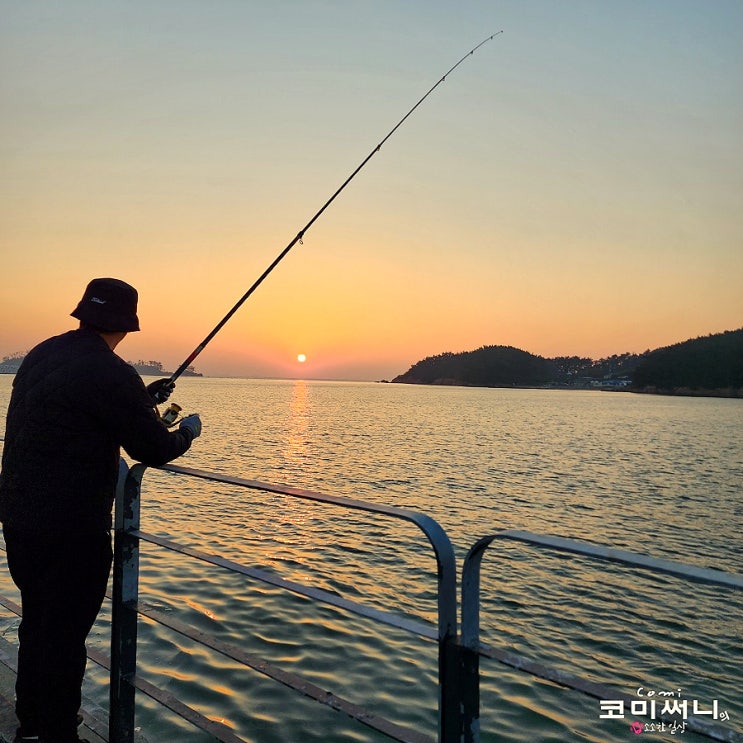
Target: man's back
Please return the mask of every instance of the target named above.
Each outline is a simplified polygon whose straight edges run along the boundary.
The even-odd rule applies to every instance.
[[[121,444],[133,457],[157,465],[183,453],[190,442],[185,434],[168,432],[157,419],[152,401],[136,371],[116,355],[98,333],[89,329],[79,329],[45,340],[28,354],[15,378],[7,419],[0,486],[0,521],[13,527],[47,531],[64,529],[81,532],[109,529]]]

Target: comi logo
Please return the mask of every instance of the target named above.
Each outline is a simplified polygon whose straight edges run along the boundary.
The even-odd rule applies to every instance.
[[[90,301],[96,303],[100,304],[104,304],[108,301],[103,299],[93,296],[95,297],[91,297]]]

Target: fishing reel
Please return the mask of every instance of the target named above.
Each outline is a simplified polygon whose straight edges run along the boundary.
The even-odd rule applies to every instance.
[[[175,403],[171,403],[163,412],[159,414],[160,419],[167,428],[171,428],[183,418],[178,418],[182,410],[181,406]]]
[[[151,397],[154,403],[154,409],[160,420],[166,428],[171,428],[182,419],[179,415],[183,409],[178,404],[172,403],[161,413],[157,405],[165,402],[173,391],[175,385],[172,379],[161,379],[154,382],[147,386],[147,390]]]

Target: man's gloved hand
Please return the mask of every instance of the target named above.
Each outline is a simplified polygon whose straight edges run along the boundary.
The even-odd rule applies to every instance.
[[[167,400],[175,387],[175,382],[171,382],[169,378],[157,380],[146,386],[147,391],[153,399],[156,404],[164,402]]]
[[[202,426],[200,418],[198,414],[191,414],[180,421],[179,429],[187,429],[191,431],[193,435],[192,438],[195,439],[201,434]]]

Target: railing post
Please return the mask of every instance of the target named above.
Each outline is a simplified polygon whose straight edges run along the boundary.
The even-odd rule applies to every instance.
[[[439,714],[438,737],[439,743],[460,743],[462,731],[462,706],[460,682],[460,649],[458,641],[457,620],[456,563],[453,546],[443,528],[433,518],[414,512],[407,512],[407,516],[425,533],[434,550],[437,562],[438,580],[438,628]]]
[[[128,470],[122,459],[116,496],[113,573],[110,690],[109,731],[109,743],[134,743],[135,688],[129,681],[136,671],[137,633],[137,615],[139,556],[139,538],[131,536],[131,532],[139,529],[141,480],[146,468],[141,463]]]
[[[461,688],[459,684],[460,658],[461,650],[457,642],[456,634],[448,633],[439,639],[439,743],[460,743],[462,726],[462,709]]]
[[[473,545],[464,559],[462,574],[461,599],[462,653],[461,677],[462,711],[462,743],[480,743],[480,691],[479,658],[480,569],[482,557],[486,548],[493,540],[494,536],[486,536]]]

